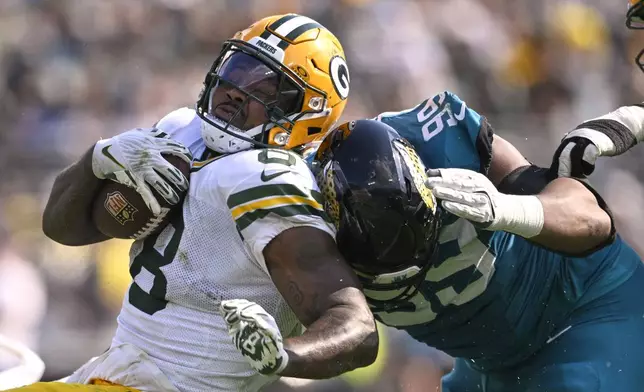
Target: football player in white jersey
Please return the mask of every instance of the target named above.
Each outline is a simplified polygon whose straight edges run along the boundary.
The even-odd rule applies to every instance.
[[[352,369],[370,364],[376,357],[378,342],[374,319],[359,288],[359,282],[338,251],[334,241],[335,229],[324,212],[321,196],[312,174],[297,152],[325,132],[340,118],[349,92],[349,74],[342,47],[330,31],[307,17],[291,14],[264,18],[227,40],[207,76],[195,110],[183,108],[166,115],[152,130],[135,129],[97,143],[76,163],[57,176],[42,222],[46,235],[66,245],[84,245],[108,239],[94,228],[88,213],[94,194],[105,177],[137,188],[155,214],[161,210],[150,186],[171,203],[178,203],[177,191],[186,188],[189,182],[160,156],[169,152],[190,162],[192,156],[202,158],[192,166],[189,189],[180,214],[176,214],[162,231],[132,245],[130,271],[133,279],[118,319],[118,327],[110,349],[78,370],[66,381],[81,389],[98,390],[108,384],[117,390],[166,391],[254,391],[282,376],[316,379],[332,377]],[[67,390],[71,385],[44,383],[26,387],[21,390]]]

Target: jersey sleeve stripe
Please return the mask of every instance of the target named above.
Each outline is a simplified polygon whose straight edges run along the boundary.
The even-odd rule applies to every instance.
[[[330,224],[330,220],[324,211],[305,204],[292,204],[266,209],[258,209],[244,214],[237,219],[236,220],[236,224],[240,232],[242,231],[256,221],[261,219],[272,213],[282,217],[290,217],[299,215],[312,216],[316,216],[321,218]]]
[[[309,199],[316,202],[321,205],[323,202],[323,197],[320,192],[313,190],[307,192],[296,186],[288,184],[270,184],[255,187],[238,192],[233,194],[228,197],[227,202],[228,207],[232,210],[238,206],[261,199],[278,196],[297,196]]]
[[[315,191],[316,190],[311,190],[311,195],[315,201],[322,205],[324,204],[324,197],[321,192]]]
[[[266,209],[281,205],[307,205],[318,210],[323,210],[323,206],[315,200],[307,197],[290,195],[288,196],[278,196],[265,199],[262,199],[240,205],[230,210],[234,219],[238,219],[242,215],[257,210]]]
[[[224,156],[216,156],[218,157],[213,157],[203,161],[193,161],[191,167],[191,173],[197,172],[198,171],[206,166],[211,163],[223,157]]]

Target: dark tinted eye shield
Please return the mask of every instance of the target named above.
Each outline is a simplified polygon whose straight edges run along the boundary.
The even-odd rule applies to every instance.
[[[279,120],[283,116],[292,114],[298,111],[302,106],[304,90],[286,75],[273,68],[250,55],[234,49],[229,53],[220,66],[213,77],[214,84],[210,93],[211,99],[214,93],[221,87],[227,90],[234,89],[240,91],[245,98],[242,107],[250,100],[257,101],[266,107],[268,118]]]
[[[290,133],[292,126],[304,116],[322,111],[326,108],[323,104],[317,109],[304,109],[303,101],[305,88],[326,99],[326,93],[302,80],[296,73],[263,52],[253,45],[242,40],[233,39],[225,42],[220,54],[213,64],[204,81],[204,87],[197,102],[196,111],[200,118],[209,124],[224,132],[260,147],[275,147],[269,144],[267,131],[274,127],[281,127],[286,133]],[[251,99],[265,106],[267,121],[264,125],[261,132],[258,136],[251,136],[247,137],[230,129],[233,121],[229,120],[224,125],[210,117],[212,89],[219,88],[236,88],[243,93],[244,98],[242,103],[238,105],[236,112],[232,114],[231,118],[243,115],[242,110]],[[239,90],[233,83],[227,82],[218,72],[224,66],[226,61],[237,53],[244,54],[258,62],[275,74],[279,81],[275,95],[276,99],[271,100],[255,96],[252,91]],[[290,93],[297,90],[295,99]],[[287,112],[295,110],[295,114],[288,115]],[[289,94],[284,94],[287,90]]]

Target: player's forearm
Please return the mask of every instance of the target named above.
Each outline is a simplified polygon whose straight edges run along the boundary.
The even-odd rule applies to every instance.
[[[101,180],[94,175],[92,169],[92,147],[80,160],[64,170],[56,178],[45,209],[43,213],[42,225],[43,231],[48,237],[57,242],[65,245],[74,246],[86,245],[106,240],[108,238],[97,230],[91,220],[91,205],[95,194],[101,184]]]
[[[582,253],[598,246],[610,236],[611,224],[609,215],[600,208],[594,195],[580,182],[570,179],[555,179],[549,170],[529,165],[516,148],[500,137],[495,137],[493,146],[494,154],[488,177],[498,186],[498,190],[506,195],[498,202],[503,211],[503,222],[496,228],[520,235],[548,248],[558,251],[574,254]]]
[[[543,208],[543,226],[539,234],[529,239],[552,250],[573,254],[579,254],[595,248],[607,240],[611,235],[612,226],[611,219],[607,213],[600,208],[594,195],[582,184],[576,180],[565,178],[553,180],[537,197]]]
[[[318,320],[311,324],[303,335],[285,340],[285,349],[289,355],[289,361],[287,367],[281,372],[281,376],[311,379],[322,379],[334,377],[356,368],[367,366],[376,359],[378,348],[378,335],[374,320],[370,312],[362,308],[351,305],[354,301],[351,297],[356,297],[355,302],[359,302],[362,295],[354,288],[349,288],[344,290],[356,292],[337,293],[350,298],[345,303],[328,309]]]

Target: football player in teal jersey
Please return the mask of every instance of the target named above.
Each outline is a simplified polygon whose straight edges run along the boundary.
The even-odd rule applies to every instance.
[[[477,392],[537,391],[542,392],[639,391],[644,383],[640,362],[644,336],[644,304],[640,299],[644,284],[644,267],[635,252],[616,235],[608,209],[593,189],[578,180],[548,176],[548,171],[531,166],[513,147],[494,134],[486,120],[454,95],[446,91],[409,110],[345,124],[325,137],[316,154],[317,180],[326,197],[326,210],[338,227],[337,246],[360,277],[372,311],[382,323],[408,332],[415,339],[457,357],[455,370],[444,378],[442,391]]]

